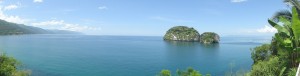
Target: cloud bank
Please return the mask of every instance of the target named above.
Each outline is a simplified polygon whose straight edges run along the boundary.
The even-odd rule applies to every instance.
[[[8,10],[17,9],[18,7],[19,6],[13,4],[11,5],[6,6],[5,5],[4,10]]]
[[[278,30],[270,26],[265,25],[263,28],[260,28],[256,30],[257,32],[262,33],[276,33],[277,31]]]
[[[51,20],[49,21],[40,22],[32,23],[30,24],[36,27],[46,28],[53,29],[65,30],[72,31],[80,32],[91,31],[98,31],[102,29],[98,27],[83,26],[78,24],[74,24],[68,23],[63,20]]]

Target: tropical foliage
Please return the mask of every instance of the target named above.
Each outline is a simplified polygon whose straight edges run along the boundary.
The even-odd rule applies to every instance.
[[[4,54],[0,54],[0,76],[28,76],[30,75],[30,71],[26,70],[20,70],[20,68],[17,68],[21,65],[20,64],[17,60],[12,57],[9,57]]]
[[[254,66],[253,64],[252,69],[250,73],[251,76],[282,76],[283,74],[282,70],[283,71],[286,69],[282,66],[281,65],[280,61],[278,57],[273,57],[268,60],[266,61],[258,61]]]
[[[270,56],[272,51],[270,51],[270,44],[263,44],[263,45],[255,47],[254,49],[251,49],[252,53],[251,54],[251,58],[253,59],[254,63],[257,63],[259,61],[268,60]]]
[[[296,76],[297,69],[295,68],[293,68],[289,70],[287,74],[287,76]]]
[[[203,76],[200,72],[195,70],[192,68],[188,68],[188,69],[183,71],[181,70],[177,70],[176,75],[174,76]],[[172,76],[170,71],[168,70],[163,70],[156,76]],[[212,76],[209,74],[205,74],[207,75],[203,75],[206,76]]]
[[[158,76],[171,76],[171,74],[170,70],[162,70]]]
[[[275,34],[270,45],[266,44],[263,45],[252,49],[252,58],[254,61],[251,72],[250,73],[251,76],[258,76],[256,75],[265,76],[295,76],[296,70],[295,68],[297,68],[300,61],[299,54],[300,56],[300,28],[299,9],[300,5],[298,0],[285,0],[283,1],[289,3],[292,7],[291,9],[292,13],[286,10],[277,12],[272,18],[268,20],[269,24],[275,28],[279,31]]]

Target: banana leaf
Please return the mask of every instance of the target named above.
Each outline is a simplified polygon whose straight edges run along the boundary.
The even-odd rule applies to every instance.
[[[279,19],[279,21],[283,23],[289,27],[291,27],[291,22],[287,19],[285,18],[287,17],[280,16]]]
[[[292,27],[295,38],[297,41],[298,42],[300,34],[300,22],[297,10],[294,6],[292,9]]]
[[[269,19],[268,21],[271,26],[277,29],[278,32],[283,32],[287,34],[288,36],[290,34],[289,31],[285,28],[281,26]]]

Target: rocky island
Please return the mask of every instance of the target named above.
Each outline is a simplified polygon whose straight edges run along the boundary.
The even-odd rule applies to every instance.
[[[204,33],[200,35],[200,42],[206,44],[219,43],[220,39],[219,35],[213,32],[204,32]]]
[[[199,38],[200,40],[200,35],[197,30],[196,30],[193,28],[192,28],[185,26],[175,26],[168,30],[164,36],[164,40],[171,41],[200,41]]]
[[[173,27],[167,31],[163,38],[164,40],[169,41],[185,41],[196,42],[200,42],[204,44],[206,44],[219,43],[220,39],[219,35],[213,32],[206,32],[200,35],[198,32],[198,31],[191,27],[183,26],[176,26],[174,27]]]

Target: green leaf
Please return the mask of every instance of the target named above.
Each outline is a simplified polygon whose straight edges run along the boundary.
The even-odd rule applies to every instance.
[[[291,45],[292,41],[289,39],[285,39],[284,41],[284,45],[287,47],[292,47],[292,43]]]
[[[293,7],[292,10],[292,27],[294,35],[296,40],[298,40],[300,35],[300,22],[297,10],[297,8]]]
[[[279,76],[283,76],[284,72],[286,69],[286,67],[284,67],[280,72]]]
[[[300,47],[296,47],[298,48],[295,50],[300,51]]]
[[[291,40],[287,39],[286,40],[285,38],[284,43],[291,43]]]
[[[287,34],[287,35],[291,35],[290,34],[288,31],[288,30],[274,22],[269,19],[268,21],[271,26],[277,29],[278,32],[283,32]]]
[[[281,37],[278,33],[276,34],[275,35],[276,42],[277,41],[280,43],[284,43],[283,37],[282,39]]]
[[[289,20],[282,16],[280,16],[279,19],[280,22],[284,23],[284,25],[286,25],[290,27],[291,27],[291,22]]]

